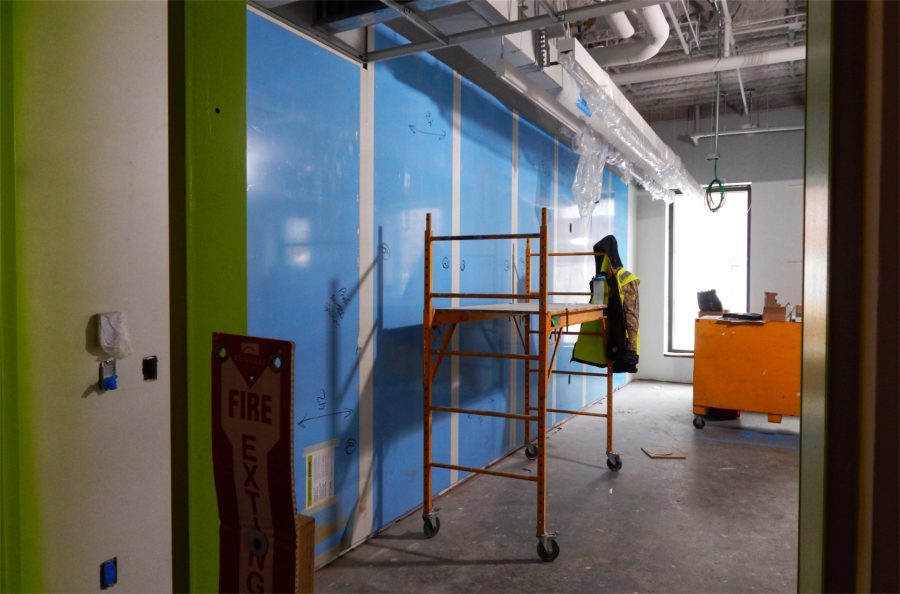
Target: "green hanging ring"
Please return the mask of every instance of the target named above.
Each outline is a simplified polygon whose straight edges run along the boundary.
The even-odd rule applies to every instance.
[[[707,207],[710,212],[716,212],[725,204],[725,191],[724,184],[716,177],[707,185],[705,198]],[[718,204],[714,206],[712,200],[713,186],[718,185],[718,190],[720,197]]]

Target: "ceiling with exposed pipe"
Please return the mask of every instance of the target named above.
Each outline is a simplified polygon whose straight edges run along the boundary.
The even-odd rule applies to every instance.
[[[750,111],[805,105],[805,59],[801,58],[806,43],[806,3],[802,0],[694,0],[668,2],[669,20],[674,30],[658,53],[644,63],[610,68],[609,73],[632,103],[649,120],[681,118],[687,109],[699,104],[704,113],[708,113],[715,98],[715,70],[710,66],[720,60],[745,65],[739,69],[721,68],[723,106],[733,113],[745,113],[744,103]],[[594,26],[581,31],[580,38],[588,47],[618,44],[607,29]],[[724,16],[727,12],[731,22],[727,28]]]
[[[592,0],[251,0],[249,5],[288,25],[304,32],[345,55],[362,63],[386,59],[426,50],[551,130],[555,124],[542,112],[497,84],[494,64],[487,63],[496,47],[503,56],[503,36],[530,35],[534,59],[513,64],[524,74],[557,68],[554,52],[546,50],[548,42],[570,36],[578,40],[609,75],[628,100],[646,121],[687,118],[714,112],[717,72],[720,79],[721,110],[751,116],[755,112],[804,104],[805,72],[806,0]],[[366,26],[383,23],[406,36],[411,46],[367,51]],[[552,75],[544,84],[538,76],[538,86],[552,86]]]

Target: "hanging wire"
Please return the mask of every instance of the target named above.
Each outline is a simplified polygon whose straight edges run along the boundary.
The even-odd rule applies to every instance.
[[[726,197],[724,185],[718,177],[717,172],[717,166],[719,158],[718,144],[720,120],[721,86],[721,73],[717,71],[716,76],[715,107],[715,134],[713,160],[714,167],[713,178],[706,187],[705,196],[705,206],[709,212],[714,213],[721,209],[724,206]],[[720,11],[719,16],[719,57],[722,58],[722,16]],[[714,186],[717,186],[719,196],[717,203],[714,195]],[[716,6],[718,11],[718,2]]]
[[[724,186],[717,174],[717,166],[719,158],[718,147],[719,117],[720,89],[720,74],[717,72],[716,99],[715,149],[713,160],[714,169],[713,178],[706,187],[705,196],[705,205],[708,211],[712,213],[716,212],[724,206],[726,196]],[[714,186],[716,186],[719,194],[717,203],[714,195]]]
[[[725,188],[721,180],[718,179],[717,174],[717,167],[718,159],[714,159],[714,176],[712,181],[710,181],[706,188],[705,195],[705,205],[708,211],[712,213],[716,212],[724,206],[726,198]],[[714,186],[717,186],[719,196],[717,203],[714,195]]]

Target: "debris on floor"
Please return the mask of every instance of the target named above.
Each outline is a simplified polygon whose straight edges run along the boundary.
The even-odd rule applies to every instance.
[[[658,446],[654,447],[642,447],[641,449],[646,455],[652,459],[685,459],[686,455],[684,452],[670,447],[661,447]]]

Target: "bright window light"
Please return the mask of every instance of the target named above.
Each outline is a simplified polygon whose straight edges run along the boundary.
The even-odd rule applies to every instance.
[[[669,208],[669,308],[668,332],[670,352],[694,352],[694,327],[698,312],[697,292],[715,289],[724,309],[733,312],[746,312],[748,308],[749,246],[749,224],[750,190],[748,186],[727,188],[725,202],[718,212],[709,212],[702,201],[677,198]]]

